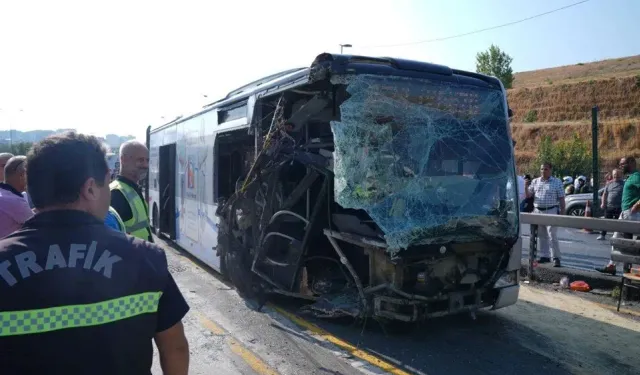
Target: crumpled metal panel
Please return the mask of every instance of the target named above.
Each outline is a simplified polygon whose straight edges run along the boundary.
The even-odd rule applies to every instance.
[[[516,236],[518,227],[513,150],[509,134],[503,95],[500,91],[456,83],[387,76],[362,75],[349,78],[347,88],[350,97],[341,105],[341,121],[331,122],[335,146],[334,158],[335,168],[335,199],[342,207],[365,210],[384,232],[392,253],[414,244],[432,243],[448,239],[480,236],[509,237]]]

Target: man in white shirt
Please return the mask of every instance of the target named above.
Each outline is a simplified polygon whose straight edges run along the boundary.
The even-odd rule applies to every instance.
[[[563,215],[565,211],[565,196],[562,181],[552,176],[552,167],[551,163],[546,162],[542,164],[540,169],[541,177],[534,179],[527,188],[527,197],[533,197],[534,213],[541,214],[556,214]],[[561,267],[561,255],[556,227],[539,225],[538,229],[539,248],[540,254],[539,263],[549,263],[553,257],[554,267]]]
[[[525,181],[524,176],[517,175],[518,190],[519,202],[520,204],[526,197],[525,185]]]

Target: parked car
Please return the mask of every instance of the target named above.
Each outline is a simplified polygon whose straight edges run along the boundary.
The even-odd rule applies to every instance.
[[[581,194],[573,194],[567,195],[565,199],[566,205],[566,215],[577,216],[584,216],[587,201],[593,201],[593,193],[583,193]],[[601,188],[598,192],[598,196],[601,197],[604,188]]]

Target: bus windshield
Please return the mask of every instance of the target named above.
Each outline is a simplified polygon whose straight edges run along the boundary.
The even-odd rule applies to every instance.
[[[498,89],[444,81],[387,76],[359,75],[346,80],[348,97],[340,106],[341,118],[331,124],[335,142],[334,163],[336,201],[344,208],[364,209],[385,233],[385,238],[390,248],[400,250],[412,245],[501,238],[515,239],[518,233],[518,214],[513,151],[505,105],[504,92]]]

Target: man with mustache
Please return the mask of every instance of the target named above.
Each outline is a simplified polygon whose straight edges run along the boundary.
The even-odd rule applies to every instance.
[[[138,184],[147,174],[149,166],[149,151],[145,145],[137,141],[127,141],[121,145],[119,153],[120,161],[120,173],[110,185],[111,195],[111,206],[118,214],[124,223],[126,233],[147,241],[153,242],[149,221],[149,212],[147,203],[142,194],[142,190]]]

